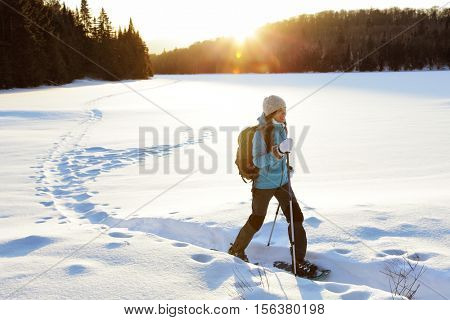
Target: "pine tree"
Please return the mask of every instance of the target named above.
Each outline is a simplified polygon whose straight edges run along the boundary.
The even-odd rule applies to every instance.
[[[134,25],[133,24],[132,19],[130,16],[129,23],[128,32],[132,34],[135,33]]]
[[[97,37],[100,42],[111,39],[112,37],[112,26],[108,16],[103,7],[98,18],[98,31]]]
[[[84,29],[86,35],[91,36],[92,32],[92,19],[89,7],[88,6],[87,0],[81,0],[80,13],[79,11],[80,19],[81,23]]]

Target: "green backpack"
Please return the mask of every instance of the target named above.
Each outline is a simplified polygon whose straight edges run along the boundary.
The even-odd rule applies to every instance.
[[[267,148],[267,152],[269,152],[271,145],[271,136],[273,129],[273,125],[261,127],[258,125],[256,126],[248,127],[241,131],[238,137],[238,146],[235,163],[238,167],[239,173],[242,179],[245,183],[249,182],[245,180],[255,181],[259,175],[259,169],[253,163],[253,157],[252,153],[253,147],[253,137],[257,130],[264,131],[264,140],[266,144]]]

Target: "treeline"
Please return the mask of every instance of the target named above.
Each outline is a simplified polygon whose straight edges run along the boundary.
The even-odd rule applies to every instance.
[[[43,84],[64,84],[79,78],[88,77],[109,80],[132,79],[140,79],[147,78],[153,74],[147,47],[134,27],[131,18],[128,27],[124,29],[114,30],[106,12],[103,8],[98,17],[93,17],[86,0],[81,0],[80,9],[71,10],[57,0],[3,0],[6,4],[0,2],[0,88],[23,87],[35,86]]]
[[[264,73],[293,72],[367,71],[429,69],[438,69],[450,66],[450,9],[407,9],[392,8],[383,10],[327,11],[315,14],[307,14],[279,22],[268,24],[259,29],[254,36],[240,45],[230,38],[223,38],[195,43],[188,48],[178,49],[151,56],[155,73],[165,74],[180,73],[236,73],[249,72]]]

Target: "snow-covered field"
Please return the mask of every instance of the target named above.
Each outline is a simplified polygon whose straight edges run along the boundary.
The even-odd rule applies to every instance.
[[[275,200],[271,203],[266,220],[247,250],[250,260],[260,265],[247,264],[224,253],[251,212],[251,186],[242,183],[234,164],[238,130],[256,123],[264,96],[279,94],[291,106],[338,74],[207,75],[157,76],[150,80],[119,83],[82,80],[64,86],[0,91],[0,289],[0,299],[392,299],[386,268],[406,261],[426,269],[420,280],[416,299],[445,299],[450,297],[450,71],[432,72],[361,73],[346,74],[289,111],[287,117],[290,134],[298,141],[302,132],[307,136],[297,147],[293,188],[301,203],[309,242],[307,258],[333,271],[327,281],[315,282],[297,278],[271,267],[274,260],[289,260],[289,246],[285,218],[278,219],[270,247],[266,247],[277,204]],[[191,131],[180,130],[182,123],[191,127]]]

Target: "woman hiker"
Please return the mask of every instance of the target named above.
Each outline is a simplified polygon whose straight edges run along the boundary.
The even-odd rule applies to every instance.
[[[288,234],[291,241],[291,221],[289,201],[290,197],[286,156],[292,150],[293,142],[291,138],[287,138],[286,117],[286,104],[282,98],[272,95],[263,100],[263,113],[258,119],[260,128],[254,133],[252,154],[254,164],[259,170],[259,177],[253,181],[252,192],[252,213],[238,234],[228,253],[248,262],[245,250],[255,234],[261,227],[264,221],[271,198],[275,196],[279,203],[288,223]],[[311,277],[315,274],[317,267],[305,260],[307,245],[306,233],[302,224],[304,219],[303,215],[294,193],[291,188],[294,227],[295,255],[297,266],[297,276]],[[269,134],[269,139],[264,139],[264,134]],[[270,145],[266,145],[265,141],[269,141]]]

